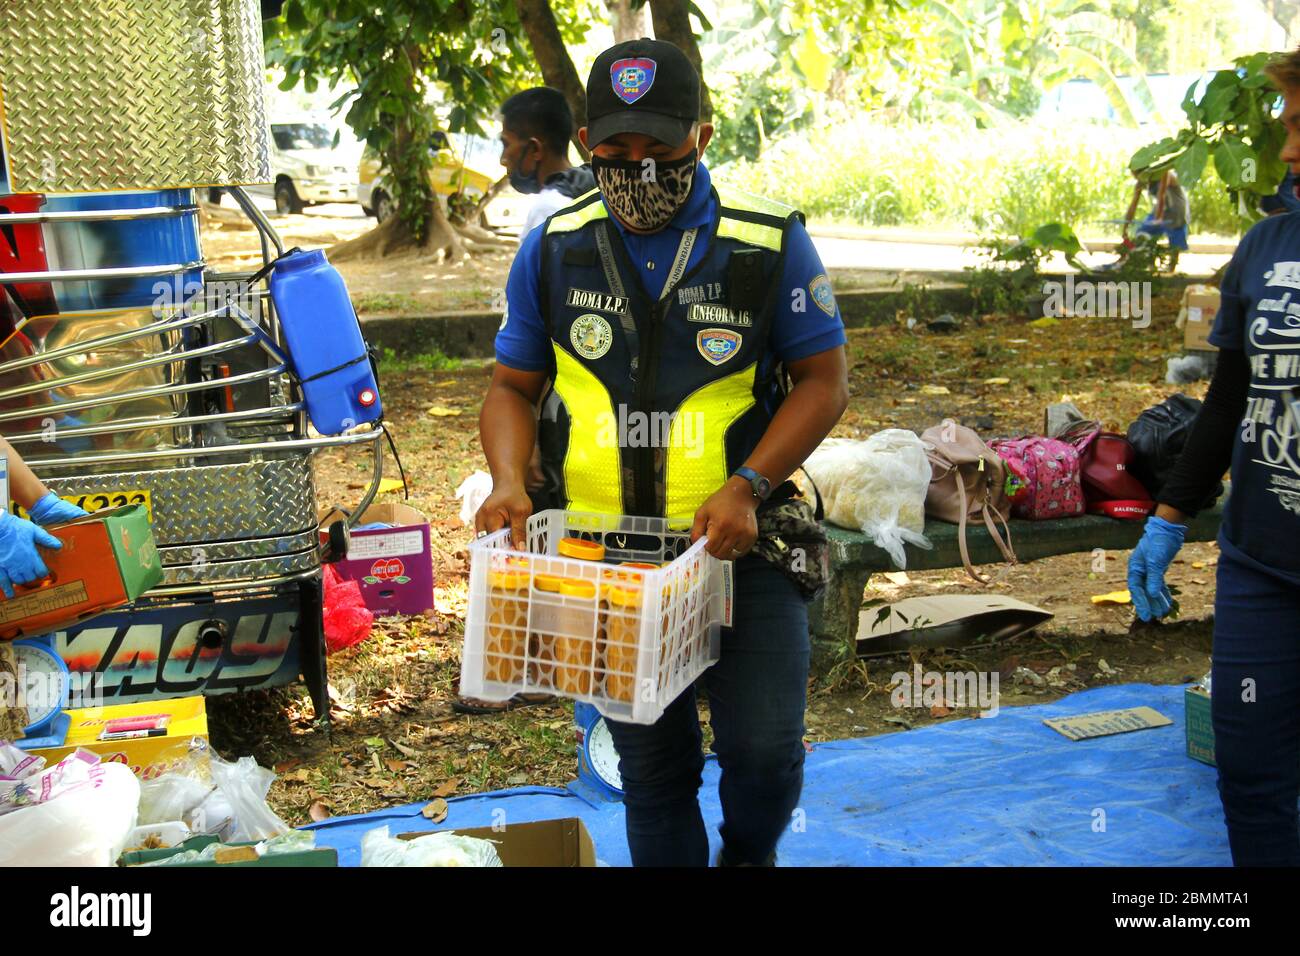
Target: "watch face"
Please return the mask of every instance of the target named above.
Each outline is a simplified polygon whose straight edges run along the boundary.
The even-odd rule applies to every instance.
[[[754,490],[757,496],[764,499],[769,495],[771,488],[771,484],[769,480],[759,475],[753,482]]]

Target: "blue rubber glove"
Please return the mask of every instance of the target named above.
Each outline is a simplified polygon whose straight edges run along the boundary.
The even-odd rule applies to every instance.
[[[29,509],[29,514],[32,521],[42,526],[60,522],[67,521],[86,516],[88,513],[81,508],[61,498],[53,492],[48,492]]]
[[[1165,582],[1166,571],[1183,544],[1186,530],[1184,525],[1169,522],[1152,514],[1147,519],[1143,536],[1131,555],[1128,566],[1128,585],[1132,602],[1139,619],[1146,622],[1163,617],[1172,610],[1172,596]]]
[[[7,512],[0,512],[0,586],[8,598],[14,598],[13,585],[30,583],[48,577],[49,572],[37,549],[37,544],[52,549],[62,548],[62,542],[47,531],[30,521],[15,516]]]

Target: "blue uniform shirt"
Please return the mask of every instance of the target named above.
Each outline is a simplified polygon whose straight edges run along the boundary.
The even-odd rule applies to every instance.
[[[1290,390],[1300,385],[1300,213],[1287,213],[1263,220],[1250,229],[1237,248],[1221,284],[1221,304],[1209,342],[1219,348],[1243,350],[1251,368],[1248,404],[1234,444],[1231,470],[1232,486],[1220,533],[1220,546],[1225,554],[1300,586],[1300,445],[1294,413],[1289,407]]]
[[[813,303],[811,284],[826,272],[805,228],[797,222],[790,228],[786,244],[783,289],[804,288],[803,311],[794,311],[796,296],[784,294],[773,317],[769,351],[785,364],[843,345],[846,341],[838,304],[832,316]],[[553,349],[541,316],[539,285],[543,229],[535,229],[525,237],[510,270],[506,291],[507,309],[495,341],[496,359],[505,366],[525,371],[542,371],[549,367]],[[631,260],[636,264],[645,291],[656,300],[672,265],[683,231],[699,226],[706,230],[716,212],[709,173],[702,162],[697,164],[692,189],[687,201],[663,230],[646,236],[629,232],[611,214],[610,221],[618,228]],[[693,267],[705,254],[706,242],[694,245],[687,268]]]

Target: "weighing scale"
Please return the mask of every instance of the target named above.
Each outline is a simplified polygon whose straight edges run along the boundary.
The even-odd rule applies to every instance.
[[[16,664],[23,679],[21,691],[28,711],[29,724],[24,728],[24,739],[14,742],[22,750],[56,747],[64,745],[71,720],[65,709],[68,703],[71,683],[68,667],[54,646],[54,634],[33,638],[17,640],[12,643]]]
[[[578,778],[567,786],[569,790],[593,806],[621,801],[623,794],[618,766],[619,758],[607,723],[595,706],[579,701],[574,702],[574,724],[577,743]]]

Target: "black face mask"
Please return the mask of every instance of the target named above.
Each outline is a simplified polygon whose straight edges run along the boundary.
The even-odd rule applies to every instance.
[[[535,194],[541,192],[542,186],[537,176],[540,166],[540,161],[534,165],[532,173],[524,174],[521,169],[522,161],[522,156],[520,161],[508,175],[510,185],[517,191],[524,194]]]
[[[672,162],[656,162],[617,160],[605,160],[593,154],[591,162],[592,172],[605,202],[613,213],[626,225],[638,231],[654,232],[666,226],[690,195],[698,154],[695,149],[688,154]]]

